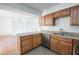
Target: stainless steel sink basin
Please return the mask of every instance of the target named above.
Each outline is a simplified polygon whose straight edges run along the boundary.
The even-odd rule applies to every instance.
[[[55,34],[64,36],[66,34],[64,33],[53,33]]]
[[[60,33],[55,33],[55,34],[63,36],[67,36],[74,37],[79,37],[79,35],[74,34],[70,33],[66,33],[66,32],[61,33],[59,32]]]

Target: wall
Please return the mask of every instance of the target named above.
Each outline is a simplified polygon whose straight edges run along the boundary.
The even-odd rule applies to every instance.
[[[41,29],[44,30],[52,30],[57,31],[61,28],[65,29],[64,30],[64,31],[69,32],[74,32],[79,33],[79,26],[71,26],[70,23],[70,17],[62,17],[64,18],[60,18],[56,19],[56,25],[54,26],[42,26]],[[66,8],[70,7],[71,6],[78,5],[76,4],[61,4],[63,5],[59,5],[54,7],[50,9],[45,11],[43,14],[50,13],[56,11],[60,9],[60,10]]]
[[[3,54],[8,55],[9,55],[13,54],[11,55],[16,54],[21,54],[19,52],[18,43],[17,39],[16,34],[21,33],[25,33],[30,32],[39,31],[38,22],[37,18],[31,15],[29,16],[27,12],[27,15],[24,15],[19,13],[15,13],[10,11],[0,9],[0,55],[5,55]]]
[[[17,20],[13,21],[12,22],[13,28],[12,26],[13,30],[13,34],[14,34],[18,33],[16,34],[21,33],[33,32],[40,31],[39,28],[38,24],[39,26],[38,21],[38,19],[36,18],[29,17],[31,18],[21,18]]]
[[[70,32],[74,32],[79,33],[79,26],[71,26],[70,23],[70,17],[63,17],[65,18],[60,18],[56,19],[55,25],[56,24],[55,26],[42,26],[42,30],[50,30],[59,31],[60,28],[63,28],[65,30],[63,31]]]
[[[1,16],[0,19],[0,35],[2,35],[11,34],[12,32],[12,25],[10,19],[6,17]]]
[[[12,34],[12,35],[20,33],[24,33],[31,32],[39,31],[38,20],[37,21],[37,16],[35,17],[31,15],[28,15],[28,12],[27,15],[24,15],[19,13],[15,13],[10,11],[4,10],[0,10],[0,35],[8,35]]]

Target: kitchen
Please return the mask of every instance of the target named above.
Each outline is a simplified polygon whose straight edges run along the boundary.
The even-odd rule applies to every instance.
[[[0,54],[3,55],[79,55],[79,18],[78,20],[79,12],[79,4],[77,3],[66,3],[68,4],[64,3],[10,3],[12,4],[7,3],[4,3],[0,4],[0,14],[1,12],[0,17],[1,15],[0,20],[0,40],[1,38],[0,45]]]

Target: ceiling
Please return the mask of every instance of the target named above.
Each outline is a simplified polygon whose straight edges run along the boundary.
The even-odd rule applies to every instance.
[[[61,3],[0,3],[0,6],[5,5],[3,6],[7,6],[12,8],[17,9],[24,12],[29,12],[37,15],[41,15],[43,11],[48,9]],[[4,9],[5,9],[5,8],[4,7]],[[8,7],[8,9],[9,9],[9,8]],[[6,8],[6,10],[7,10],[7,9]]]
[[[27,6],[34,9],[39,11],[42,12],[45,10],[46,10],[54,6],[60,4],[58,3],[23,3],[23,6],[24,4],[27,8]]]

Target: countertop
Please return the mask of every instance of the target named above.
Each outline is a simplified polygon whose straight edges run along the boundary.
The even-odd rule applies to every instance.
[[[16,35],[19,36],[25,36],[26,34],[26,36],[35,34],[40,33],[42,32],[29,32],[27,33],[20,33]]]
[[[74,34],[70,33],[68,35],[64,35],[54,34],[61,37],[69,38],[74,39],[75,39],[79,40],[79,34],[76,34],[72,33]],[[52,35],[55,33],[51,34]]]
[[[17,34],[17,36],[25,36],[26,34],[26,36],[35,34],[40,33],[45,33],[51,35],[53,35],[55,32],[41,31],[37,32],[34,32],[22,33]],[[64,36],[56,34],[58,36],[68,38],[75,39],[79,40],[79,34],[73,33],[67,33],[67,35],[64,35]]]

